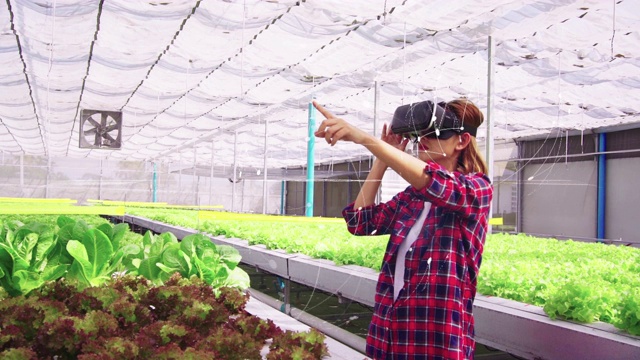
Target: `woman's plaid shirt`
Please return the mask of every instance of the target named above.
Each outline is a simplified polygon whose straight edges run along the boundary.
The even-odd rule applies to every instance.
[[[476,292],[477,280],[486,233],[493,190],[490,180],[486,175],[478,173],[466,175],[458,172],[451,173],[436,163],[429,162],[424,170],[432,179],[425,189],[418,190],[410,186],[386,203],[355,209],[352,204],[346,207],[343,212],[349,231],[356,235],[374,235],[391,234],[383,260],[376,291],[374,312],[367,339],[367,354],[375,359],[472,359],[475,347],[472,308]],[[404,287],[394,303],[393,278],[398,247],[407,235],[423,208],[425,200],[432,203],[431,208],[419,236],[407,253],[405,262]]]

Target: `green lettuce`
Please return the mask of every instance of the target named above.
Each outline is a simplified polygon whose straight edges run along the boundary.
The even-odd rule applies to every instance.
[[[54,228],[49,225],[38,223],[23,224],[16,221],[5,223],[0,233],[0,285],[12,296],[28,293],[48,281],[54,280],[64,275],[68,268],[69,264],[59,263],[58,254],[55,250],[57,245]]]

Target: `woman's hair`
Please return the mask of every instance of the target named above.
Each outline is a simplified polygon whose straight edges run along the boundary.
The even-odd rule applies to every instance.
[[[460,153],[458,160],[458,164],[465,173],[479,172],[484,174],[488,174],[488,168],[481,154],[479,153],[475,136],[471,136],[471,140],[468,146]],[[459,119],[461,119],[464,125],[472,126],[477,128],[484,122],[484,116],[477,106],[467,99],[462,98],[448,102],[447,107],[453,110]]]

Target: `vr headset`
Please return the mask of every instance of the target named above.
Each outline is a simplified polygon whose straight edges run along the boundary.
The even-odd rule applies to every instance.
[[[475,137],[477,128],[473,127],[465,126],[451,109],[447,108],[446,102],[442,102],[435,104],[431,101],[424,101],[401,106],[396,109],[391,124],[391,132],[416,141],[423,136],[445,140],[448,139],[454,135],[466,132]]]

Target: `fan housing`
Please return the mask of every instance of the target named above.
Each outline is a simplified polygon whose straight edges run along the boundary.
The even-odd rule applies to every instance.
[[[91,149],[121,149],[122,127],[122,112],[98,110],[94,110],[82,109],[81,114],[79,133],[79,147]]]

